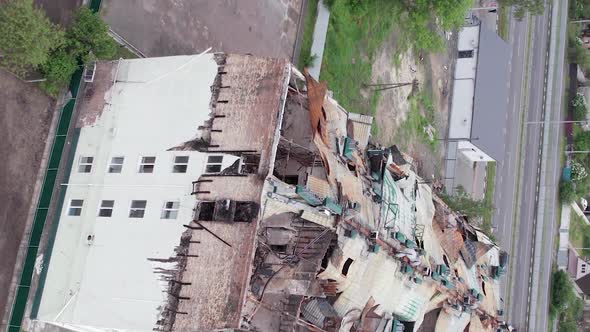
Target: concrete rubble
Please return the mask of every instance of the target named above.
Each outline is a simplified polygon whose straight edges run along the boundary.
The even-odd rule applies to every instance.
[[[505,254],[479,229],[471,225],[466,218],[453,212],[415,172],[412,161],[395,147],[387,148],[372,145],[369,141],[372,117],[348,112],[328,95],[326,85],[294,70],[289,86],[273,172],[266,180],[262,194],[256,248],[249,285],[242,311],[241,329],[255,331],[464,331],[494,331],[508,327],[502,320],[503,308],[499,293],[499,278],[504,274],[506,262],[501,259]]]

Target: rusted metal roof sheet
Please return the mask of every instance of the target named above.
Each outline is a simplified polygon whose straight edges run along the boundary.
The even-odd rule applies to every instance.
[[[322,109],[327,89],[327,83],[325,82],[318,83],[313,77],[311,77],[306,69],[304,72],[306,78],[310,117],[311,125],[314,135],[319,133],[326,144],[328,141],[326,123],[326,116]]]

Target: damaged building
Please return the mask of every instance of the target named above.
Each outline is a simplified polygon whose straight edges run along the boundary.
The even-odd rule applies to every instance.
[[[447,331],[495,331],[503,326],[498,280],[504,273],[500,250],[485,234],[449,209],[416,173],[411,159],[394,147],[378,147],[369,142],[373,117],[346,111],[332,98],[327,86],[294,68],[288,61],[250,56],[203,53],[198,55],[99,62],[92,81],[85,84],[70,156],[71,166],[48,246],[40,256],[42,264],[34,276],[40,285],[30,308],[30,329],[174,331]]]

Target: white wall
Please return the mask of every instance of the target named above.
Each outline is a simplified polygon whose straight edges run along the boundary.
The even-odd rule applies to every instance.
[[[165,259],[175,255],[173,250],[179,243],[184,224],[191,220],[195,199],[191,195],[192,183],[204,171],[206,155],[195,151],[166,151],[195,137],[198,132],[197,128],[209,118],[210,89],[217,72],[217,65],[210,54],[199,56],[184,56],[121,61],[117,77],[117,82],[105,96],[106,106],[97,121],[81,129],[58,229],[39,312],[39,319],[78,324],[138,330],[152,330],[159,314],[158,308],[166,298],[165,285],[154,272],[155,267],[170,267],[169,264],[150,262],[148,258]],[[164,201],[180,201],[180,207],[177,220],[160,219]],[[129,218],[130,203],[134,200],[147,200],[146,214],[142,219]],[[154,173],[138,174],[140,156],[157,156]],[[172,162],[175,155],[190,156],[187,173],[172,173]],[[125,156],[123,171],[119,174],[107,174],[107,166],[112,156]],[[97,217],[100,200],[115,200],[112,217]],[[67,216],[67,208],[71,199],[84,199],[82,216]],[[91,173],[77,173],[79,156],[93,156],[94,160]],[[230,165],[237,157],[225,156],[224,166]],[[94,241],[89,245],[87,235],[94,235]]]
[[[468,141],[458,141],[458,149],[460,153],[464,155],[467,160],[474,162],[489,162],[495,160],[492,158],[472,143]]]

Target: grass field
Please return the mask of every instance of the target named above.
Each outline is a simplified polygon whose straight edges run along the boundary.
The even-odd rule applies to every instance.
[[[307,10],[305,14],[304,23],[304,29],[301,47],[300,55],[298,61],[298,67],[301,69],[310,65],[312,60],[311,49],[312,44],[313,40],[313,36],[318,9],[318,0],[308,0],[307,5]]]
[[[509,7],[502,5],[501,4],[498,10],[498,35],[502,38],[507,41],[508,40],[509,32]]]
[[[361,93],[363,83],[369,83],[371,79],[372,64],[377,50],[391,33],[397,22],[401,12],[401,5],[398,1],[382,0],[376,0],[368,2],[355,2],[356,6],[346,0],[334,0],[330,8],[330,20],[322,64],[321,79],[327,81],[337,100],[349,111],[367,114],[373,114],[378,100],[378,94],[372,94],[364,97]]]
[[[571,215],[571,219],[569,233],[569,239],[572,246],[576,248],[585,248],[590,247],[590,225],[587,224],[582,217],[572,210]],[[580,255],[586,257],[590,257],[590,250],[586,249],[577,250]]]

